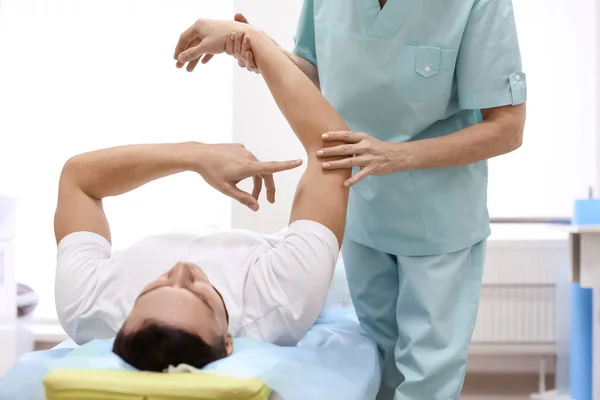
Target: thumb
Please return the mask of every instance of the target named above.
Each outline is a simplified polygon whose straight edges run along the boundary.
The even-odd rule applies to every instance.
[[[236,13],[234,17],[234,19],[235,21],[244,23],[248,24],[248,20],[246,18],[242,13]]]
[[[192,47],[181,53],[178,57],[178,61],[182,63],[186,63],[194,60],[197,59],[206,53],[205,48],[202,41],[201,43],[196,46]]]
[[[259,207],[257,200],[250,194],[241,190],[237,186],[230,184],[232,185],[228,185],[224,191],[224,193],[254,211],[257,211]]]

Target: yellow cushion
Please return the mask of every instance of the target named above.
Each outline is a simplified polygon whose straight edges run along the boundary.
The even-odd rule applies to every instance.
[[[267,400],[271,391],[263,382],[256,378],[240,379],[202,372],[164,374],[160,373],[110,370],[65,370],[54,370],[46,376],[43,382],[48,400],[189,400]]]

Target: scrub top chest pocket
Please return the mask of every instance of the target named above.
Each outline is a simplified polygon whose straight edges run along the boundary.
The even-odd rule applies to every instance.
[[[437,102],[441,107],[446,107],[451,98],[457,51],[434,46],[400,44],[397,64],[395,72],[395,82],[399,98],[411,102],[428,103],[432,110]]]

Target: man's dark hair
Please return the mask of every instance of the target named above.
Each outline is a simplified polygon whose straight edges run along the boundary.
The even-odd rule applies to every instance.
[[[216,345],[209,344],[199,336],[180,329],[153,321],[147,321],[139,328],[128,331],[122,328],[117,335],[113,345],[113,352],[134,368],[145,371],[162,372],[170,366],[177,366],[181,364],[186,364],[199,369],[212,362],[227,356],[227,352],[224,338],[220,338]]]

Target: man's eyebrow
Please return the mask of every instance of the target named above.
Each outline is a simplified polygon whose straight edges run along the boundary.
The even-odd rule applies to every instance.
[[[190,291],[191,292],[198,298],[213,312],[215,312],[214,311],[208,300],[206,296],[202,294],[200,294]]]
[[[138,299],[147,294],[156,290],[157,289],[167,286],[169,285],[165,283],[165,284],[155,286],[151,288],[144,291],[138,295]]]

